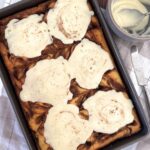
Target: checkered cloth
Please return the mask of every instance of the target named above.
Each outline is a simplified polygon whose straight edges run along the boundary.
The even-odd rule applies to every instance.
[[[17,120],[12,108],[9,100],[6,93],[1,81],[0,79],[0,150],[28,150],[28,147],[25,140]],[[114,37],[121,54],[123,59],[125,63],[125,65],[136,88],[138,94],[141,101],[141,103],[144,99],[145,98],[141,89],[138,85],[131,65],[130,51],[130,47],[131,43],[126,42],[116,37]],[[125,150],[149,150],[150,148],[150,137],[147,137],[146,139],[140,142],[130,146],[124,149]],[[140,52],[144,55],[150,60],[150,52],[149,48],[150,46],[150,42],[146,42],[142,51]],[[7,6],[15,2],[20,1],[18,0],[0,0],[0,8]],[[150,62],[147,64],[148,66],[150,63]]]
[[[9,100],[6,93],[4,88],[3,87],[1,80],[0,81],[0,150],[28,150],[28,147],[22,133],[20,129],[20,127],[17,120],[16,121],[16,117],[12,108]]]

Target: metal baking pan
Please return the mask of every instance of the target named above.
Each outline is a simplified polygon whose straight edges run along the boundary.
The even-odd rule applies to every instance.
[[[132,83],[123,64],[123,62],[120,55],[118,50],[114,42],[110,32],[106,23],[104,19],[104,17],[101,11],[97,0],[89,0],[101,25],[106,40],[112,55],[116,64],[116,66],[125,85],[130,98],[132,99],[134,105],[140,120],[141,124],[141,131],[129,137],[120,139],[108,146],[104,148],[106,150],[111,149],[119,149],[126,146],[139,140],[148,134],[148,125],[141,105],[138,99],[136,92]],[[34,150],[38,149],[35,143],[34,138],[31,131],[28,126],[27,122],[23,113],[23,111],[19,102],[19,100],[16,94],[9,75],[7,70],[1,57],[0,60],[0,75],[1,77],[6,90],[15,112],[21,127],[24,135],[29,146],[29,149]],[[5,8],[0,10],[0,19],[1,19],[8,16],[20,11],[37,5],[47,0],[24,0],[22,1]]]

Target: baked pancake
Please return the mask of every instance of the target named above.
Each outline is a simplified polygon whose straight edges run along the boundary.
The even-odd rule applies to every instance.
[[[5,38],[5,30],[9,22],[13,19],[18,19],[20,20],[26,18],[31,15],[36,14],[44,14],[43,21],[47,22],[47,16],[49,9],[53,9],[57,0],[49,0],[43,3],[42,3],[35,7],[27,9],[6,18],[0,20],[0,54],[7,68],[16,91],[19,98],[23,85],[25,81],[27,71],[35,66],[37,62],[46,59],[55,59],[61,56],[68,60],[73,52],[75,48],[81,41],[77,41],[72,44],[65,44],[60,40],[53,37],[53,43],[49,45],[42,51],[40,56],[32,58],[23,57],[19,57],[9,53],[9,50],[7,41]],[[83,104],[89,97],[93,96],[96,92],[100,91],[106,91],[115,90],[119,92],[125,92],[127,97],[126,89],[120,77],[116,68],[112,69],[114,70],[109,70],[104,74],[100,83],[99,84],[98,88],[94,89],[89,89],[81,88],[74,78],[71,81],[70,90],[73,94],[73,98],[67,103],[75,105],[79,108],[79,113],[81,118],[88,120],[89,116],[88,111],[84,109]],[[53,106],[50,104],[39,102],[23,102],[20,98],[20,102],[26,118],[28,122],[30,128],[36,141],[38,149],[41,150],[51,150],[53,149],[51,145],[47,144],[44,135],[44,126],[48,112]],[[106,134],[95,132],[89,137],[85,143],[78,146],[77,150],[95,150],[100,149],[121,138],[127,137],[140,131],[141,127],[140,123],[135,110],[133,109],[134,120],[132,124],[127,125],[116,132],[112,134]],[[97,20],[96,16],[92,16],[90,24],[86,33],[84,37],[85,38],[99,45],[106,51],[110,53],[109,49],[105,40],[102,29]]]

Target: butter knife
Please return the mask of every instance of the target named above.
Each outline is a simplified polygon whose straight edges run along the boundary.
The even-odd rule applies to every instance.
[[[148,68],[147,67],[142,65],[145,65],[142,62],[141,55],[139,54],[139,50],[137,46],[132,46],[131,49],[131,56],[133,68],[138,82],[139,86],[141,86],[142,90],[145,94],[146,96],[145,103],[148,115],[148,118],[150,122],[150,92],[148,88],[148,85],[149,77],[145,76],[144,71],[144,69]]]

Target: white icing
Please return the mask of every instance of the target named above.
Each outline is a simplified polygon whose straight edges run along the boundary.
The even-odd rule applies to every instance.
[[[128,124],[132,123],[134,121],[134,117],[132,113],[133,107],[133,106],[130,100],[127,98],[125,96],[122,92],[117,92],[113,90],[111,91],[106,92],[100,91],[98,92],[93,96],[89,98],[84,102],[83,107],[88,110],[90,118],[89,119],[90,122],[94,130],[94,131],[108,134],[112,134],[116,132],[120,129]]]
[[[70,58],[69,57],[69,62],[72,67],[73,71],[72,76],[77,79],[76,80],[81,87],[88,89],[92,89],[97,88],[105,72],[114,68],[113,64],[110,57],[108,53],[102,49],[99,45],[92,42],[87,39],[83,39],[80,44],[77,45],[72,54]]]
[[[93,15],[93,12],[90,11],[87,4],[87,0],[68,0],[66,1],[58,0],[55,7],[49,11],[47,19],[50,32],[53,37],[60,39],[63,43],[68,44],[70,44],[74,42],[75,41],[80,41],[84,36],[85,35],[91,20],[91,16]]]
[[[74,105],[69,104],[67,105],[61,105],[51,108],[48,113],[46,121],[44,125],[44,135],[46,139],[46,142],[52,146],[54,150],[76,150],[79,145],[85,143],[88,138],[89,138],[93,131],[88,121],[86,120],[81,119],[78,114],[79,114],[79,108]]]
[[[70,88],[70,84],[71,78],[68,70],[68,66],[67,61],[62,57],[60,57],[56,59],[46,60],[39,61],[36,65],[27,72],[25,82],[23,86],[23,88],[20,94],[21,99],[22,101],[43,102],[51,104],[54,106],[56,105],[65,103],[72,98],[72,94],[69,89]]]
[[[126,13],[122,13],[123,11],[121,10],[129,9],[134,10],[134,9],[144,14],[144,13],[148,12],[145,6],[137,0],[114,0],[112,4],[111,10],[112,12],[113,17],[117,24],[122,28],[129,28],[133,33],[137,33],[139,31],[143,30],[147,25],[149,20],[149,16],[147,16],[141,21],[137,23],[136,21],[138,16],[135,14],[131,14],[130,10],[128,13],[126,10]]]
[[[46,23],[44,22],[42,22],[43,16],[44,15],[37,15],[35,14],[21,20],[15,19],[14,19],[9,22],[5,31],[5,38],[7,39],[9,50],[10,53],[15,55],[18,56],[31,58],[36,57],[41,55],[42,50],[48,45],[52,43],[52,39],[48,31],[48,27]]]

